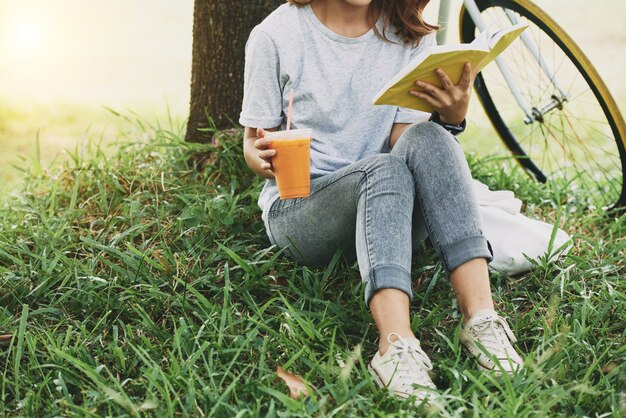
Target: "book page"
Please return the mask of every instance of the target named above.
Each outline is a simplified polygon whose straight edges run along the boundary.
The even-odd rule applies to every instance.
[[[493,60],[505,50],[528,26],[527,24],[518,24],[499,31],[494,34],[490,40],[491,50],[483,62],[480,63],[480,69],[484,68],[487,64]]]
[[[487,51],[491,49],[490,43],[492,40],[493,34],[490,33],[490,31],[486,30],[482,32],[468,45],[476,46],[476,49],[481,49]]]
[[[515,34],[514,37],[515,37],[528,27],[528,24],[524,23],[518,23],[518,24],[506,27],[498,30],[490,34],[488,41],[489,45],[489,49],[493,50],[500,41],[505,37],[510,38],[511,34]]]

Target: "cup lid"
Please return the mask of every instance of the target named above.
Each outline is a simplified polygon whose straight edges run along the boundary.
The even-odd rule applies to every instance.
[[[311,138],[313,130],[311,129],[296,129],[298,130],[281,131],[271,132],[267,132],[265,137],[268,139],[277,140],[299,139],[302,138]]]

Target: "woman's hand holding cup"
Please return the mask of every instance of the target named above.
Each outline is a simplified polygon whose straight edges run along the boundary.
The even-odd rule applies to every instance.
[[[268,147],[271,142],[271,140],[266,139],[265,135],[267,131],[262,128],[257,128],[257,139],[254,143],[254,147],[258,152],[258,157],[263,161],[261,164],[261,168],[265,170],[271,170],[272,168],[271,160],[276,154],[276,150]]]
[[[280,198],[285,199],[306,197],[310,195],[310,146],[312,138],[313,129],[297,129],[274,132],[268,131],[262,133],[267,145],[261,141],[258,146],[262,147],[266,146],[272,150],[277,151],[273,154],[265,153],[263,155],[270,159],[271,171],[274,174]]]

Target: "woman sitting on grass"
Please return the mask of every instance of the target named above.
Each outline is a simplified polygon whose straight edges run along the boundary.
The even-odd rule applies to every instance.
[[[494,311],[487,264],[493,257],[481,227],[477,202],[471,187],[471,175],[461,147],[453,134],[463,130],[474,75],[467,64],[460,82],[455,86],[442,70],[437,72],[444,89],[418,81],[411,94],[430,102],[436,110],[426,122],[423,113],[390,106],[372,106],[371,97],[418,53],[434,43],[435,27],[423,21],[422,12],[428,0],[293,0],[279,7],[252,31],[246,47],[244,98],[240,121],[245,128],[244,151],[246,162],[255,173],[267,179],[259,200],[269,239],[301,264],[326,265],[338,248],[357,261],[365,288],[365,298],[380,334],[379,347],[369,366],[376,382],[403,397],[414,395],[419,402],[436,392],[429,374],[431,362],[410,328],[411,268],[412,249],[429,236],[449,277],[464,320],[459,339],[484,369],[514,373],[523,365],[522,360],[510,343],[515,340],[505,320]],[[310,197],[279,200],[271,164],[275,151],[268,148],[265,132],[285,129],[290,88],[296,91],[291,128],[312,128]]]

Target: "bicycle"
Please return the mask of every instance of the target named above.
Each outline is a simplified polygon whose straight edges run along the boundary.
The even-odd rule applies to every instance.
[[[622,213],[626,210],[626,124],[612,96],[596,70],[570,36],[549,16],[529,0],[463,0],[459,16],[461,42],[470,42],[484,29],[495,30],[504,26],[524,22],[530,27],[491,65],[477,75],[474,86],[478,97],[497,133],[519,163],[530,176],[543,183],[549,181],[574,193],[587,204]],[[437,34],[438,44],[446,39],[448,18],[452,0],[440,0],[438,23],[441,28]]]

